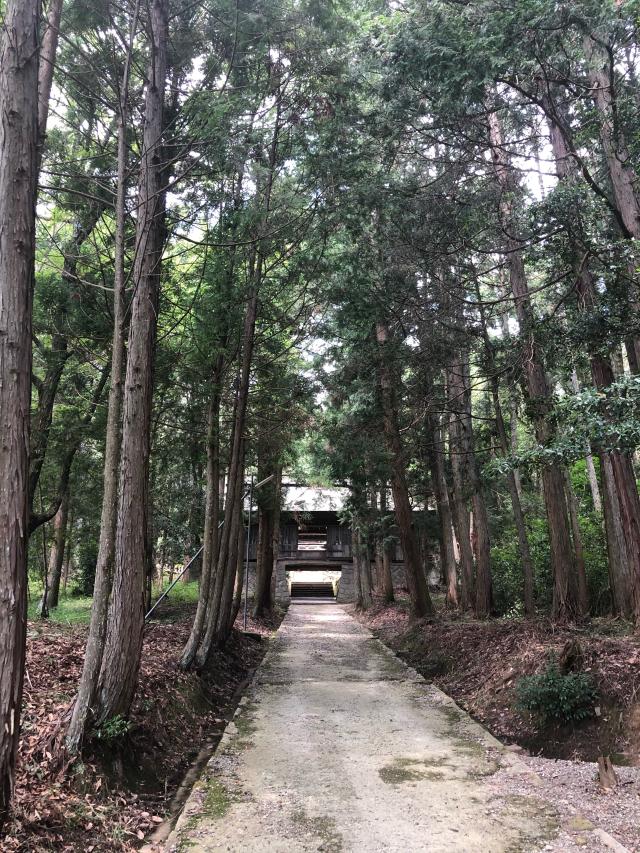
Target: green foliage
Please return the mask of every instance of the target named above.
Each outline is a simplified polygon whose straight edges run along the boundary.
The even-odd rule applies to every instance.
[[[518,708],[539,717],[543,723],[558,722],[563,724],[582,721],[593,715],[597,693],[593,679],[589,673],[574,673],[562,674],[553,660],[547,666],[543,672],[521,678],[516,686]]]
[[[108,742],[112,744],[123,739],[128,734],[131,729],[131,722],[121,715],[117,715],[106,720],[95,729],[95,735],[97,739]]]
[[[80,596],[87,596],[91,595],[93,591],[98,553],[98,541],[94,538],[88,537],[86,538],[81,538],[76,549],[77,565],[77,570],[74,578],[75,584],[75,588]]]

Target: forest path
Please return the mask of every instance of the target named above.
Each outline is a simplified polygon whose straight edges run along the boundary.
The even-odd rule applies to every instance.
[[[518,794],[518,780],[532,777],[528,768],[442,693],[406,666],[337,604],[293,604],[289,610],[249,690],[200,781],[196,785],[166,849],[174,851],[228,851],[283,853],[322,851],[329,853],[392,851],[483,851],[483,853],[541,850],[556,833],[557,821],[552,807],[536,797]],[[499,786],[494,783],[495,773],[503,779]]]

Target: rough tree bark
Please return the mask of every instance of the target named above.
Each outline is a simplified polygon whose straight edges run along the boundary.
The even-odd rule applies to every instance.
[[[459,605],[457,583],[457,574],[453,536],[453,519],[446,479],[442,431],[439,417],[433,413],[429,413],[427,417],[427,454],[438,515],[440,530],[440,552],[442,568],[446,585],[446,607],[456,609]]]
[[[120,460],[122,395],[125,363],[125,293],[126,279],[125,266],[127,145],[126,138],[128,119],[129,80],[134,35],[137,25],[139,6],[138,1],[133,11],[127,54],[124,63],[118,119],[118,132],[115,251],[112,346],[111,359],[111,383],[109,393],[103,473],[103,495],[100,526],[100,536],[94,584],[91,615],[82,671],[66,737],[66,748],[73,754],[78,752],[91,715],[96,693],[104,649],[108,608],[113,573],[117,514],[118,470]]]
[[[99,679],[97,720],[102,721],[119,714],[125,715],[129,712],[136,686],[141,654],[144,619],[144,585],[147,557],[149,452],[154,360],[162,253],[166,236],[164,220],[166,204],[162,138],[164,98],[167,70],[168,30],[166,0],[154,0],[148,5],[151,52],[145,98],[144,128],[141,157],[135,256],[133,274],[135,292],[132,303],[122,410],[122,429],[113,585],[109,604],[102,665]]]
[[[220,415],[223,356],[219,355],[216,360],[211,382],[211,393],[208,412],[207,441],[207,457],[205,515],[202,562],[202,569],[197,607],[189,638],[182,655],[180,665],[184,669],[188,669],[193,663],[203,635],[211,585],[213,580],[218,551],[220,514]]]
[[[521,244],[515,220],[513,206],[518,187],[508,153],[505,149],[501,124],[497,114],[489,111],[489,137],[497,184],[501,192],[500,209],[505,235],[505,247],[510,284],[523,343],[523,364],[529,409],[537,440],[544,447],[554,435],[549,419],[552,398],[541,354],[533,331],[534,321]],[[554,617],[561,620],[571,619],[579,615],[576,575],[564,486],[564,474],[558,465],[544,465],[541,471],[544,500],[549,532],[550,553],[554,584],[552,609]]]
[[[233,608],[235,581],[237,576],[239,558],[242,552],[243,534],[244,497],[245,491],[243,487],[244,481],[244,440],[243,438],[241,456],[241,467],[240,482],[241,488],[238,494],[238,500],[231,521],[232,538],[231,538],[227,569],[224,573],[219,608],[214,635],[215,644],[219,648],[223,647],[233,627]],[[247,530],[247,536],[250,537],[250,530]]]
[[[420,553],[413,519],[405,473],[405,458],[399,429],[392,371],[389,365],[389,330],[385,321],[378,321],[376,325],[376,335],[379,357],[379,380],[382,402],[385,440],[390,457],[392,473],[391,481],[396,521],[399,529],[404,559],[405,575],[411,601],[411,612],[413,619],[433,615],[434,611],[427,583],[425,572],[420,560]]]
[[[26,600],[28,525],[28,469],[29,417],[31,397],[31,341],[32,285],[34,274],[38,120],[38,59],[40,4],[37,0],[8,0],[0,33],[0,435],[0,579],[0,828],[6,818],[12,796],[16,755],[19,735],[26,634]]]
[[[475,540],[476,569],[475,588],[472,603],[475,615],[479,618],[486,618],[492,610],[492,583],[490,557],[490,543],[487,511],[481,487],[474,447],[471,406],[471,395],[468,353],[456,352],[447,371],[447,386],[448,406],[452,417],[450,426],[452,463],[456,470],[456,500],[466,502],[470,498],[473,511]]]
[[[471,529],[470,516],[467,500],[467,484],[465,465],[464,438],[461,421],[456,411],[459,402],[455,387],[455,381],[451,383],[450,371],[447,371],[447,405],[449,412],[449,445],[452,479],[452,507],[453,523],[458,544],[461,570],[461,590],[460,603],[463,610],[470,610],[474,607],[475,591],[474,562],[471,541]]]
[[[370,563],[366,536],[363,532],[363,523],[362,512],[366,511],[366,499],[364,489],[354,483],[351,490],[352,500],[356,510],[352,520],[353,563],[355,587],[355,605],[357,610],[366,610],[371,607],[372,599],[370,568]]]

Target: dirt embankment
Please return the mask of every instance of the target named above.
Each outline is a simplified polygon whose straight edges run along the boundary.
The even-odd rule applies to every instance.
[[[266,637],[276,625],[249,624],[250,635],[235,630],[224,652],[220,652],[204,677],[178,670],[177,661],[188,636],[193,615],[193,606],[169,605],[146,630],[139,684],[129,728],[111,739],[94,740],[81,763],[67,764],[60,747],[83,660],[86,627],[34,622],[29,625],[27,669],[14,815],[0,844],[1,850],[27,852],[83,850],[92,853],[134,850],[167,816],[171,801],[187,769],[205,742],[214,742],[232,715],[243,685],[263,657],[267,644]]]
[[[640,763],[640,643],[620,621],[598,621],[582,628],[559,627],[548,621],[496,620],[482,622],[443,615],[435,622],[419,622],[409,627],[406,601],[389,606],[378,603],[359,618],[409,664],[447,693],[502,741],[522,745],[532,754],[555,758],[595,761],[599,755],[613,755],[622,763]],[[553,657],[558,658],[568,640],[578,640],[582,653],[580,669],[593,675],[599,696],[594,717],[578,725],[541,727],[533,718],[517,710],[516,685],[520,677],[541,671]]]

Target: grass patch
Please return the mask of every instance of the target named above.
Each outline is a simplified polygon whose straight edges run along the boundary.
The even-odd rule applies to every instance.
[[[207,817],[218,819],[223,817],[229,809],[231,804],[231,797],[225,787],[217,779],[211,779],[206,782],[206,793],[204,803],[204,812]]]
[[[199,594],[199,585],[198,581],[192,581],[185,583],[179,581],[169,593],[165,601],[176,603],[197,603]],[[154,603],[169,585],[166,581],[162,588],[154,588],[152,598]]]
[[[53,623],[70,624],[89,624],[92,601],[91,597],[60,596],[58,607],[50,609],[49,616],[49,621]],[[28,618],[35,621],[40,618],[39,606],[41,597],[41,589],[36,593],[31,589],[30,600],[28,608]]]
[[[50,610],[49,619],[50,623],[71,624],[89,624],[92,602],[92,596],[74,596],[61,594],[58,606]],[[199,589],[197,580],[187,583],[177,583],[158,610],[161,612],[166,601],[167,607],[173,604],[197,604]],[[28,619],[35,621],[40,620],[40,603],[42,595],[42,584],[31,584],[29,590]],[[154,588],[152,598],[153,604],[162,593],[161,589]],[[165,584],[165,589],[169,584]]]

